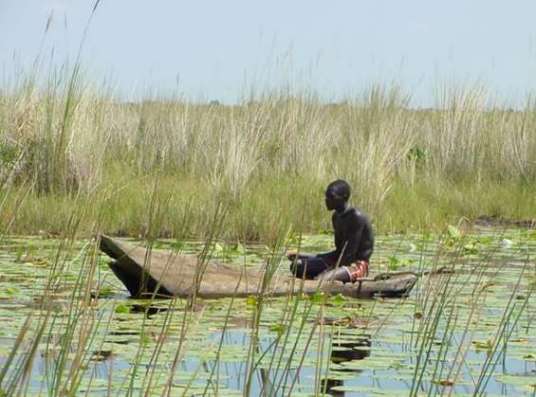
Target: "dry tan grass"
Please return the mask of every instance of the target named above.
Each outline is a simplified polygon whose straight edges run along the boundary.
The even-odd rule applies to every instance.
[[[195,218],[211,205],[208,196],[227,201],[234,219],[230,225],[249,230],[246,235],[256,239],[254,228],[267,230],[269,226],[259,217],[278,216],[307,229],[323,227],[326,216],[321,209],[323,186],[332,179],[341,177],[350,181],[354,188],[356,202],[376,218],[398,223],[405,204],[393,202],[423,191],[436,197],[451,194],[455,184],[458,196],[466,184],[482,186],[479,194],[494,184],[508,183],[524,191],[536,177],[536,113],[530,101],[522,112],[491,106],[487,94],[481,89],[445,92],[438,109],[414,110],[408,108],[407,98],[396,88],[374,87],[358,99],[337,104],[323,104],[312,96],[268,95],[234,106],[198,104],[185,101],[148,100],[141,103],[121,103],[92,90],[90,86],[77,79],[53,80],[45,90],[30,82],[4,92],[0,98],[0,183],[14,187],[32,184],[33,206],[44,208],[43,195],[81,195],[92,201],[95,195],[139,210],[144,204],[138,196],[148,195],[155,178],[161,178],[161,186],[172,199],[169,205],[187,206]],[[499,207],[494,215],[511,215]],[[137,222],[126,222],[131,232]],[[124,228],[115,223],[116,231]],[[483,207],[482,213],[493,211]],[[429,197],[424,207],[431,205]],[[124,208],[121,215],[129,216]]]

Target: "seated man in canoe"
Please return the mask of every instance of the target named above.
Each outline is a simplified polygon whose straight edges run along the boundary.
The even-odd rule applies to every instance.
[[[114,260],[108,265],[135,298],[170,297],[188,297],[196,296],[208,299],[227,297],[247,297],[261,293],[273,296],[285,296],[296,293],[314,295],[320,291],[332,294],[340,294],[353,298],[371,298],[378,294],[385,296],[406,296],[417,282],[417,275],[410,272],[384,274],[352,284],[348,282],[367,275],[368,261],[372,253],[373,243],[372,230],[368,218],[358,210],[347,205],[351,189],[345,181],[335,181],[326,190],[326,204],[328,209],[335,211],[333,215],[336,249],[332,252],[314,256],[288,255],[293,262],[291,269],[296,276],[309,279],[322,279],[322,281],[306,281],[302,283],[295,283],[291,277],[270,277],[270,284],[266,285],[266,266],[255,269],[245,269],[241,266],[220,263],[216,261],[200,262],[199,256],[179,254],[175,251],[153,249],[145,244],[131,244],[102,235],[100,237],[100,249]],[[331,280],[338,280],[347,283],[329,282]]]
[[[325,203],[328,210],[333,211],[332,220],[335,238],[335,250],[317,255],[298,255],[294,253],[287,253],[288,259],[292,261],[290,268],[292,273],[299,278],[309,279],[322,278],[347,282],[353,282],[368,275],[369,260],[373,251],[374,239],[373,232],[368,216],[358,209],[350,206],[348,202],[351,192],[349,184],[343,180],[336,180],[328,185],[325,195]]]

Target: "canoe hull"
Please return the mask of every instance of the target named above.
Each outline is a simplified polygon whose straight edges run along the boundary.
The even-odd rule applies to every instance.
[[[334,281],[302,280],[290,276],[276,274],[267,284],[263,269],[252,270],[226,265],[211,261],[203,261],[192,255],[180,255],[174,252],[153,250],[146,247],[136,246],[102,235],[100,239],[100,249],[114,260],[108,265],[133,297],[141,298],[162,297],[187,297],[195,294],[201,298],[244,297],[261,293],[270,296],[283,296],[293,294],[303,294],[310,295],[320,292],[331,294],[340,294],[353,298],[370,298],[377,295],[396,297],[407,295],[416,283],[418,277],[413,273],[390,273],[379,275],[372,279],[367,279],[351,284]]]

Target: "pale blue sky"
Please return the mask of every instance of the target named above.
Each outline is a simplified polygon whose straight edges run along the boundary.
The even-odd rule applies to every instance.
[[[144,0],[103,0],[91,23],[83,52],[83,65],[90,78],[98,82],[104,78],[125,96],[178,92],[195,99],[234,101],[245,93],[245,87],[253,85],[257,88],[280,86],[290,81],[297,87],[313,90],[329,101],[353,94],[374,83],[398,83],[411,95],[416,106],[431,105],[433,91],[441,84],[468,84],[480,82],[505,101],[518,102],[536,88],[536,0],[453,0],[445,1],[423,0],[285,0],[256,1],[240,0],[215,1]],[[12,80],[16,70],[30,66],[38,54],[48,61],[54,48],[54,62],[60,64],[75,58],[93,3],[88,0],[0,0],[0,67],[4,80]],[[45,23],[53,11],[52,27],[44,38]]]

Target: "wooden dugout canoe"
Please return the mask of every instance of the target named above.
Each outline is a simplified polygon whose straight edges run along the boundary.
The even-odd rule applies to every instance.
[[[116,276],[121,280],[132,296],[137,298],[164,297],[186,297],[196,293],[201,298],[242,297],[259,294],[263,281],[263,269],[246,269],[210,261],[203,263],[195,255],[183,255],[170,251],[145,249],[145,247],[128,244],[101,234],[100,239],[100,249],[114,260],[109,265]],[[372,278],[363,279],[352,284],[323,280],[300,280],[288,275],[275,274],[264,291],[265,296],[282,296],[295,293],[311,295],[319,291],[331,294],[340,294],[353,298],[370,298],[375,295],[390,296],[403,296],[409,293],[417,281],[417,275],[410,272],[401,273],[385,273]]]

